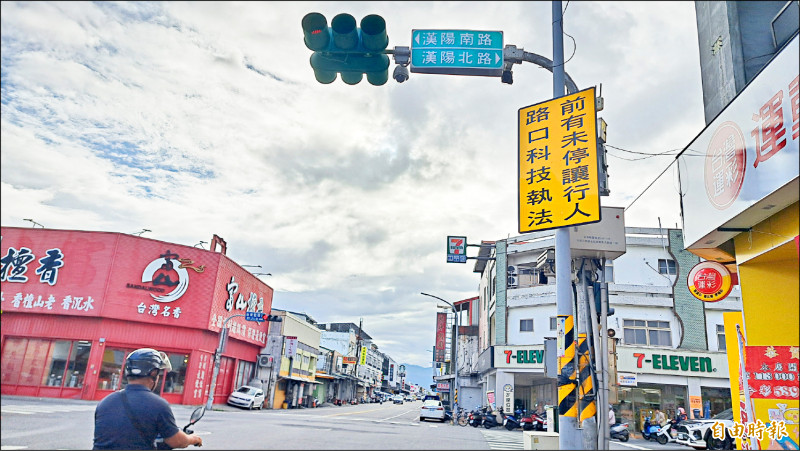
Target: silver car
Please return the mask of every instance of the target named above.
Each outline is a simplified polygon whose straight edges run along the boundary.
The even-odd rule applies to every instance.
[[[262,389],[250,386],[241,386],[229,396],[227,403],[232,406],[243,407],[247,408],[251,410],[255,408],[262,409],[265,399],[265,395]]]

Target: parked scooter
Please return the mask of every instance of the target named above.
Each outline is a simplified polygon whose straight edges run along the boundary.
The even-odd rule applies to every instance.
[[[514,413],[510,415],[506,415],[503,422],[503,426],[509,431],[521,427],[521,423],[520,419],[522,416],[522,410],[518,409]]]
[[[200,406],[194,410],[190,417],[189,423],[183,428],[183,432],[187,434],[193,434],[193,431],[188,428],[192,426],[200,420],[203,416],[205,412],[205,406]],[[174,449],[167,445],[162,437],[158,436],[155,441],[156,449],[161,450],[169,450]]]
[[[661,428],[660,426],[650,423],[650,418],[649,416],[645,418],[642,433],[642,437],[646,440],[657,440],[657,435]]]
[[[490,408],[483,408],[483,426],[487,429],[500,426],[502,424],[498,422],[496,415],[492,412]],[[504,419],[505,417],[501,407],[498,411]]]
[[[469,415],[468,420],[468,424],[473,427],[477,428],[483,424],[484,415],[481,413],[480,408],[475,408]]]
[[[530,415],[531,421],[532,419],[533,430],[539,431],[543,431],[547,430],[547,418],[546,413],[542,412],[536,413],[538,412],[534,412]]]
[[[628,423],[616,423],[610,427],[610,439],[617,439],[623,442],[627,442],[630,437],[630,433],[628,429]]]

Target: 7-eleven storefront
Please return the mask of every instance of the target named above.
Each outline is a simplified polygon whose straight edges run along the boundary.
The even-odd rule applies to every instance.
[[[133,349],[151,347],[168,353],[173,368],[160,383],[161,395],[170,402],[178,404],[200,404],[206,401],[212,375],[214,356],[223,322],[228,317],[248,311],[270,312],[273,293],[272,289],[221,253],[119,233],[2,227],[0,294],[2,301],[2,348],[0,386],[1,394],[98,400],[124,385],[124,358]],[[228,320],[229,338],[222,356],[215,392],[215,403],[224,403],[231,391],[257,377],[257,357],[265,342],[269,323],[247,322],[243,316]]]

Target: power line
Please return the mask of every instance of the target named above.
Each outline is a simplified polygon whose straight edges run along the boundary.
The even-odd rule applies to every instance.
[[[673,159],[669,164],[640,194],[633,200],[630,205],[623,210],[626,211],[645,193],[672,165],[673,164],[677,161],[679,161],[677,159]]]

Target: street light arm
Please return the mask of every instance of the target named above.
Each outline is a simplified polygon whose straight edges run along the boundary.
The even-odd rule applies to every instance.
[[[504,49],[504,68],[510,71],[513,64],[521,64],[523,61],[532,63],[550,71],[552,74],[554,65],[552,60],[543,56],[529,52],[523,50],[525,49],[518,48],[514,45],[506,45]],[[565,78],[565,85],[567,89],[567,94],[578,92],[578,87],[568,73],[564,72]]]

